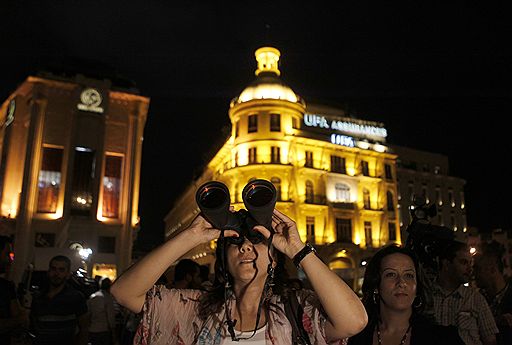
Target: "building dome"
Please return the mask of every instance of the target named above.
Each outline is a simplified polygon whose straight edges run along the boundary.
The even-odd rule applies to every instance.
[[[302,103],[302,101],[296,93],[279,78],[280,73],[278,65],[280,54],[279,50],[271,47],[263,47],[255,50],[255,56],[258,63],[258,67],[255,73],[257,77],[251,84],[244,89],[238,97],[233,100],[232,105],[243,103],[253,100],[269,99],[282,100],[288,101],[294,103]]]

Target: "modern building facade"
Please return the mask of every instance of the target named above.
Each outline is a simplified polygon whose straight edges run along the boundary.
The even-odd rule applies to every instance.
[[[279,60],[281,52],[271,47],[262,47],[255,52],[257,62],[256,79],[231,101],[229,112],[232,128],[231,134],[223,146],[213,157],[200,177],[191,183],[165,218],[166,236],[172,236],[184,229],[199,211],[195,202],[196,189],[203,183],[210,180],[218,180],[224,182],[230,190],[232,203],[236,209],[244,208],[240,192],[251,179],[261,178],[271,181],[276,187],[278,194],[277,208],[296,221],[302,239],[315,245],[320,255],[325,262],[356,289],[360,288],[360,280],[365,260],[376,249],[388,243],[401,241],[399,224],[396,161],[397,157],[386,143],[387,132],[382,123],[348,117],[342,110],[320,105],[308,104],[280,79]],[[195,249],[186,255],[203,264],[214,263],[214,244]]]
[[[466,217],[466,209],[464,191],[465,181],[460,178],[451,176],[449,170],[449,161],[447,156],[396,145],[391,145],[393,151],[397,156],[398,201],[400,210],[400,226],[403,240],[407,238],[407,227],[411,221],[410,207],[414,205],[413,200],[414,196],[422,196],[427,204],[435,205],[436,214],[429,218],[432,225],[444,226],[454,231],[455,238],[466,241],[468,228]]]
[[[138,207],[142,139],[150,98],[140,96],[135,88],[124,89],[112,84],[110,80],[91,79],[81,75],[62,77],[46,73],[35,76],[30,76],[2,103],[1,114],[0,148],[2,153],[0,163],[0,200],[3,231],[14,237],[15,259],[13,277],[18,282],[28,266],[38,270],[46,270],[49,258],[58,253],[67,253],[93,276],[99,275],[113,278],[131,264],[132,246],[139,222]]]

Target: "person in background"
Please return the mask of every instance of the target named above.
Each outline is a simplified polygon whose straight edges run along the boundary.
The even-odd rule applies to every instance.
[[[421,270],[414,254],[407,249],[396,245],[390,245],[379,250],[367,264],[362,287],[363,300],[369,319],[368,325],[362,332],[350,338],[348,342],[349,345],[379,345],[383,344],[402,345],[408,344],[413,345],[464,345],[454,327],[439,326],[422,314],[423,308],[427,301]]]
[[[30,328],[35,336],[34,345],[86,345],[88,338],[88,320],[86,299],[82,293],[71,286],[68,282],[71,275],[71,262],[69,258],[63,255],[59,255],[52,258],[49,263],[49,269],[47,273],[49,284],[48,288],[35,295],[32,300],[30,315]]]
[[[110,293],[111,280],[108,278],[102,278],[99,283],[100,285],[100,289],[91,295],[87,301],[87,305],[90,317],[89,328],[89,341],[91,345],[112,345],[118,343],[116,328],[114,304],[114,300]]]
[[[201,287],[201,288],[206,289],[208,289],[212,287],[213,285],[210,279],[209,267],[206,265],[201,265],[200,267]]]
[[[313,344],[339,343],[362,330],[367,322],[366,312],[359,298],[345,282],[330,270],[314,253],[313,247],[301,241],[295,222],[279,211],[273,210],[272,229],[257,225],[246,231],[251,231],[251,236],[231,230],[221,231],[215,228],[199,213],[189,227],[151,252],[122,274],[112,286],[112,292],[118,301],[136,313],[143,311],[143,318],[137,332],[134,344],[236,344],[246,342],[253,344],[292,344],[297,339],[292,337],[294,327],[300,324],[306,334],[303,339]],[[198,245],[207,243],[218,238],[215,286],[211,290],[169,289],[153,284],[170,264]],[[312,283],[314,291],[297,291],[297,299],[303,313],[297,322],[290,322],[286,310],[282,270],[285,257],[295,258],[294,263],[303,270]]]
[[[175,266],[173,283],[171,287],[178,289],[201,289],[201,284],[200,265],[196,262],[190,259],[181,259]]]
[[[504,265],[502,260],[505,250],[503,246],[497,242],[494,241],[482,246],[482,250],[474,256],[474,272],[476,284],[486,299],[490,307],[499,330],[497,337],[497,344],[504,345],[512,344],[512,284],[504,277]]]
[[[461,337],[467,345],[496,345],[496,336],[498,330],[491,311],[485,299],[477,289],[464,285],[470,281],[472,272],[471,268],[472,260],[468,247],[465,243],[453,240],[449,242],[439,256],[439,269],[436,281],[432,284],[433,312],[436,322],[442,325],[451,325],[456,326]]]
[[[5,345],[11,345],[11,337],[16,330],[23,325],[23,319],[20,305],[16,295],[16,291],[14,283],[6,278],[7,276],[12,259],[11,257],[12,249],[11,239],[6,236],[0,235],[0,344]]]

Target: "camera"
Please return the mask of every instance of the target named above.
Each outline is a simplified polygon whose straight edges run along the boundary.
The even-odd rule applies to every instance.
[[[256,179],[249,182],[244,188],[242,192],[242,199],[246,209],[241,209],[237,211],[230,211],[230,194],[227,186],[223,183],[219,181],[210,181],[205,183],[199,187],[196,193],[196,202],[201,211],[202,215],[216,228],[220,230],[235,230],[241,236],[227,238],[228,243],[237,244],[243,243],[245,237],[254,244],[262,242],[264,239],[263,235],[252,229],[258,225],[262,225],[272,232],[272,218],[273,212],[277,199],[277,193],[274,185],[269,181],[262,179]]]
[[[409,210],[412,218],[410,223],[407,228],[408,236],[405,247],[414,252],[420,262],[428,273],[435,274],[438,270],[438,263],[437,259],[439,255],[444,249],[450,243],[454,240],[454,235],[452,230],[445,226],[431,225],[430,218],[434,217],[437,213],[435,204],[428,204],[423,196],[414,196],[412,205]]]

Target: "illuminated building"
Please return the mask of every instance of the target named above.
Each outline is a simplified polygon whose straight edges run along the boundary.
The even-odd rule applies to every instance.
[[[400,224],[402,231],[402,238],[406,239],[408,234],[406,230],[411,221],[410,208],[413,204],[413,196],[418,195],[423,196],[428,204],[435,204],[436,214],[429,218],[432,224],[448,227],[453,230],[457,239],[467,241],[467,233],[466,209],[464,193],[465,180],[449,175],[449,158],[443,155],[395,145],[391,145],[393,152],[397,154],[398,199],[400,211]]]
[[[0,164],[0,196],[2,227],[15,237],[15,248],[14,280],[19,281],[24,270],[31,264],[36,270],[47,270],[49,258],[58,253],[71,253],[73,261],[80,253],[90,275],[109,276],[113,278],[131,264],[131,248],[139,225],[138,206],[142,137],[150,99],[139,95],[136,89],[124,89],[107,80],[90,79],[81,75],[62,77],[46,73],[36,76],[30,76],[2,103],[0,142],[2,154]]]
[[[365,259],[386,243],[401,242],[398,220],[396,168],[396,155],[392,153],[386,143],[387,132],[382,123],[361,120],[348,117],[342,110],[320,105],[308,104],[279,78],[280,74],[278,63],[281,54],[276,48],[264,47],[255,51],[257,63],[256,79],[231,101],[229,112],[232,128],[231,135],[207,165],[203,174],[188,187],[165,218],[166,228],[166,237],[173,236],[184,228],[198,212],[194,193],[202,183],[211,180],[219,180],[225,183],[230,190],[232,203],[237,210],[244,207],[241,197],[242,189],[250,179],[261,178],[269,180],[275,185],[278,192],[277,208],[296,221],[302,239],[315,245],[324,262],[353,286],[359,289],[362,269]],[[214,260],[212,247],[206,245],[195,249],[186,255],[203,264],[211,264]]]

